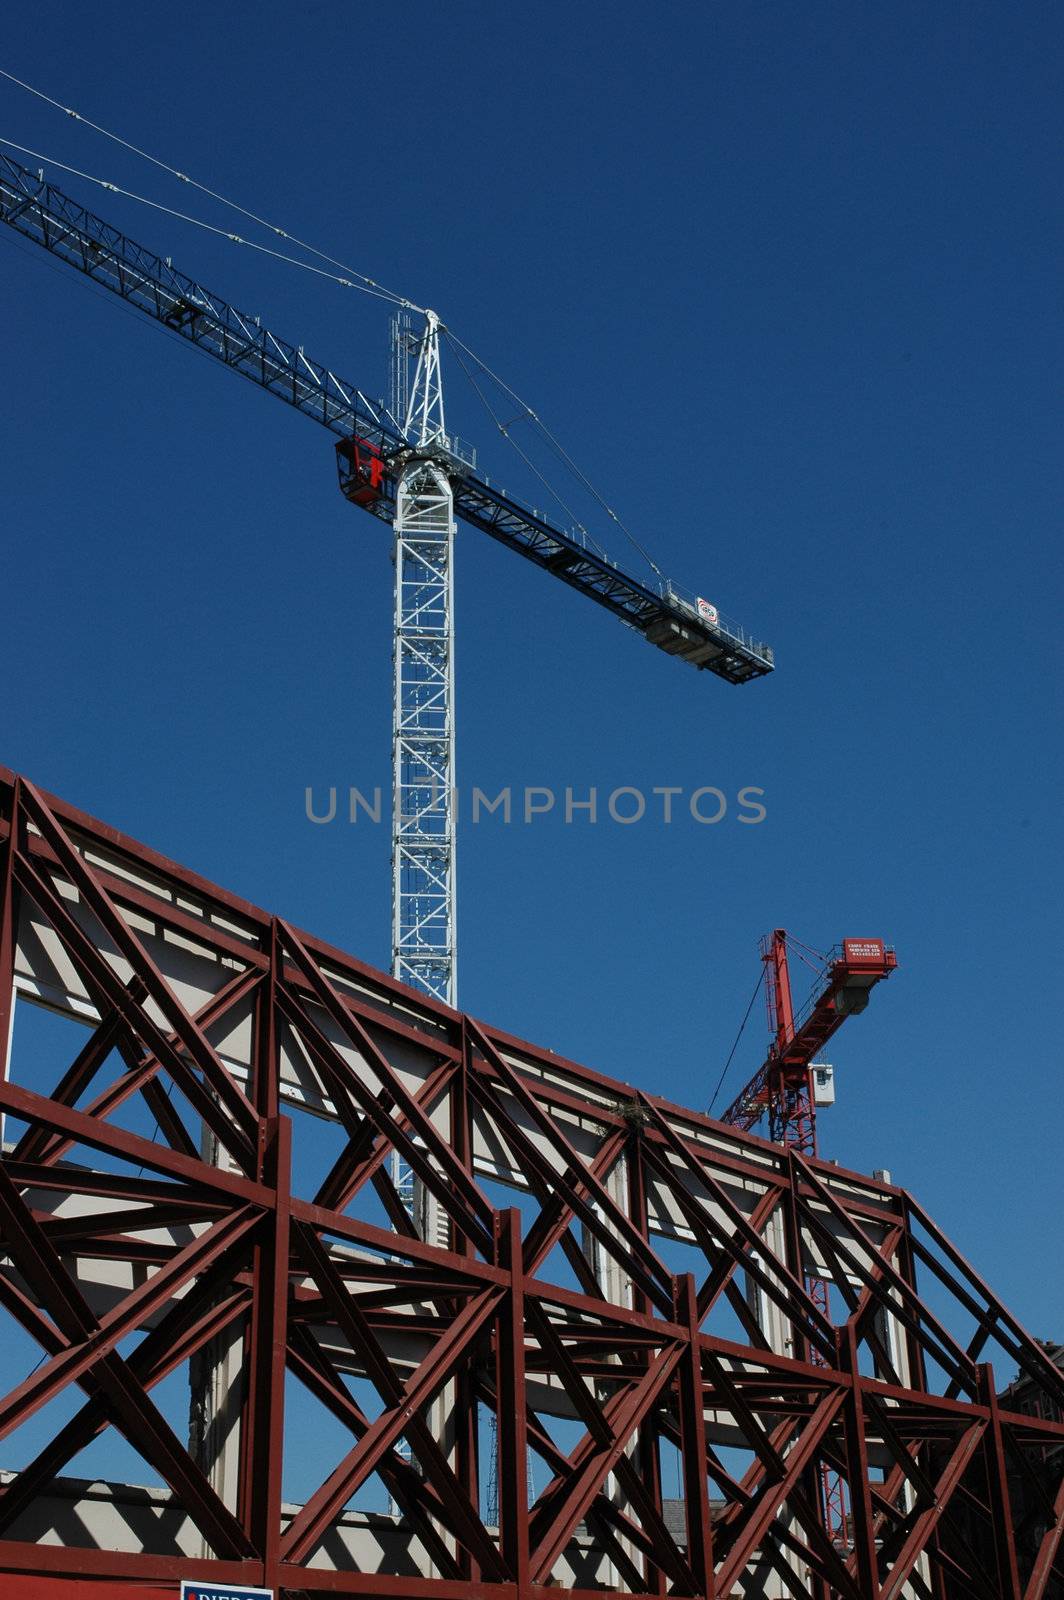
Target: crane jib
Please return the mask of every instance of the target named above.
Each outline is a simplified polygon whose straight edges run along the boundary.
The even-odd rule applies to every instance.
[[[9,157],[0,154],[0,220],[176,333],[337,434],[341,486],[348,499],[390,523],[394,514],[397,458],[410,455],[410,445],[390,417],[362,391],[199,284]],[[455,516],[503,543],[625,621],[660,649],[735,684],[768,674],[774,668],[773,650],[722,619],[705,602],[682,595],[666,582],[653,588],[628,574],[568,532],[479,477],[466,463],[450,457],[446,467],[453,481]]]

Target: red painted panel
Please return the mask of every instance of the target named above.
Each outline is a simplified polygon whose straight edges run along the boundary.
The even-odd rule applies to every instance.
[[[144,1583],[52,1575],[0,1572],[0,1600],[178,1600],[179,1582],[164,1584]],[[48,1558],[42,1553],[42,1564]]]

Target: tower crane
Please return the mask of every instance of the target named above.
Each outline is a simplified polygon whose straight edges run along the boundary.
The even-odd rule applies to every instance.
[[[891,974],[897,967],[896,952],[879,938],[846,938],[819,962],[818,981],[802,1009],[795,1011],[788,958],[789,935],[779,927],[761,941],[770,1037],[769,1054],[761,1067],[720,1118],[726,1124],[749,1132],[767,1118],[769,1138],[808,1156],[817,1156],[816,1110],[818,1099],[816,1078],[832,1069],[817,1065],[816,1058],[848,1017],[866,1010],[872,988]],[[828,1535],[835,1538],[844,1534],[847,1513],[843,1485],[839,1476],[823,1465],[820,1477],[821,1512]],[[820,1275],[805,1273],[807,1292],[826,1317],[830,1317],[828,1283]],[[809,1358],[816,1365],[822,1358],[811,1348]]]
[[[393,731],[392,976],[450,1004],[456,1004],[453,549],[456,517],[485,533],[607,609],[663,652],[734,685],[771,673],[774,654],[700,596],[684,593],[665,578],[642,582],[592,547],[580,530],[565,529],[493,486],[446,427],[440,361],[441,320],[430,310],[417,343],[417,364],[404,415],[399,418],[366,394],[197,283],[7,155],[0,155],[0,221],[161,324],[336,434],[340,488],[348,500],[393,527],[395,538],[395,621]]]
[[[765,1063],[722,1115],[722,1122],[749,1132],[767,1118],[769,1138],[811,1156],[817,1155],[815,1058],[848,1017],[866,1009],[872,988],[897,968],[896,952],[880,939],[846,938],[822,959],[816,987],[804,1006],[796,1013],[793,1000],[788,958],[789,937],[785,929],[775,929],[760,944],[766,982],[766,1000],[771,1042]]]

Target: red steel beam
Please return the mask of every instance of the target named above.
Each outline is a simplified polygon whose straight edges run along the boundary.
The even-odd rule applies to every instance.
[[[714,1600],[717,1592],[715,1576],[714,1543],[708,1495],[708,1463],[706,1450],[705,1405],[700,1338],[700,1315],[693,1275],[688,1274],[676,1279],[674,1292],[675,1320],[686,1328],[687,1339],[680,1371],[678,1402],[688,1555],[696,1585],[692,1593]]]
[[[147,993],[168,1021],[181,1044],[230,1115],[237,1128],[246,1138],[254,1127],[255,1111],[220,1060],[200,1027],[179,1003],[142,943],[119,912],[79,852],[74,848],[35,787],[27,781],[23,791],[27,813],[59,858],[66,874],[105,932],[144,983]],[[157,1031],[142,1012],[140,1025]],[[168,1050],[171,1060],[175,1059],[175,1052]]]
[[[496,1263],[508,1278],[508,1294],[498,1302],[496,1324],[497,1461],[499,1516],[499,1547],[509,1577],[513,1580],[518,1597],[527,1593],[531,1583],[531,1549],[527,1461],[528,1448],[525,1343],[524,1277],[520,1213],[513,1207],[499,1214],[495,1226]]]
[[[919,1559],[925,1551],[929,1534],[934,1531],[981,1440],[986,1424],[978,1419],[964,1430],[935,1486],[933,1502],[917,1516],[881,1587],[881,1600],[897,1600]]]

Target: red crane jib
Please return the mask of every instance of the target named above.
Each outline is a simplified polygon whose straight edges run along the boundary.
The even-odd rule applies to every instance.
[[[871,989],[897,967],[896,953],[880,938],[844,938],[825,968],[818,989],[798,1014],[792,1014],[785,931],[780,928],[764,941],[763,957],[769,968],[769,1016],[775,1036],[766,1062],[722,1116],[723,1123],[748,1130],[754,1128],[767,1112],[773,1125],[771,1137],[815,1146],[815,1115],[808,1078],[809,1067],[846,1018],[866,1009]]]
[[[858,1014],[866,1008],[871,989],[894,970],[897,964],[895,952],[878,939],[845,939],[842,945],[842,955],[830,964],[823,987],[811,1002],[804,1016],[795,1020],[794,1032],[789,1043],[778,1052],[777,1063],[784,1068],[806,1069],[848,1016]]]

